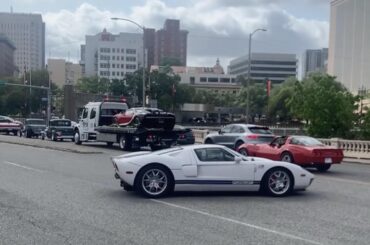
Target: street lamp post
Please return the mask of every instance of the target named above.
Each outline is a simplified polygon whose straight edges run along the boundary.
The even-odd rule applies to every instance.
[[[258,31],[266,31],[268,30],[264,29],[259,28],[250,33],[249,38],[249,45],[248,62],[248,68],[247,85],[247,98],[246,115],[246,121],[248,124],[249,120],[249,107],[250,93],[249,88],[251,73],[251,56],[252,40],[252,36]]]
[[[142,86],[143,93],[142,97],[143,103],[143,107],[145,107],[145,97],[146,99],[145,92],[145,57],[145,37],[144,39],[145,31],[145,27],[141,25],[136,22],[129,19],[123,18],[114,17],[110,19],[113,20],[120,20],[129,22],[136,25],[137,26],[143,31],[143,67],[142,84],[143,88]]]

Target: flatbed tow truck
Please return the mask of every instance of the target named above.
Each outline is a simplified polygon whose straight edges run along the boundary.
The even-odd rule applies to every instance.
[[[130,126],[121,127],[114,124],[114,114],[128,110],[128,107],[126,103],[104,101],[106,102],[91,102],[85,105],[78,123],[73,130],[75,131],[74,138],[75,144],[80,144],[83,142],[89,142],[93,141],[98,142],[106,142],[107,146],[111,146],[115,143],[118,143],[121,149],[127,151],[136,150],[148,146],[153,150],[171,147],[172,145],[176,144],[179,134],[184,133],[184,130],[174,128],[170,130],[162,128],[146,128]]]

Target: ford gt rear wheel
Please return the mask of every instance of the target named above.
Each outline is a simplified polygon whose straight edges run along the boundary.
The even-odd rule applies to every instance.
[[[275,168],[267,172],[262,184],[263,185],[263,189],[270,195],[275,196],[285,196],[291,193],[293,189],[294,181],[292,176],[289,172],[289,171],[283,168]]]
[[[174,183],[173,178],[169,171],[163,166],[157,164],[153,164],[146,167],[139,172],[135,185],[136,190],[140,192],[143,195],[150,198],[158,198],[166,195],[170,193],[173,189]]]

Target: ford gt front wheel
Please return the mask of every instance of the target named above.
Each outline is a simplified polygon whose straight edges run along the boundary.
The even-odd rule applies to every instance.
[[[174,182],[173,178],[171,174],[167,168],[159,164],[152,164],[145,167],[139,172],[135,182],[135,189],[141,194],[147,197],[152,198],[157,198],[162,197],[172,192],[174,186]]]
[[[274,196],[285,196],[291,193],[293,189],[294,184],[294,180],[290,172],[284,168],[273,168],[267,172],[264,178],[263,177],[262,186],[263,190],[268,194]]]

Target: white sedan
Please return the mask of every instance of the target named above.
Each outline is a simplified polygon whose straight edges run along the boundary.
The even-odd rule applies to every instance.
[[[112,158],[115,171],[115,177],[121,181],[121,186],[127,191],[134,190],[147,197],[154,198],[162,197],[176,190],[213,191],[257,191],[261,190],[273,196],[285,196],[296,190],[305,190],[313,181],[314,175],[299,166],[290,163],[270,160],[262,158],[252,157],[246,157],[226,147],[218,145],[190,145],[151,152],[139,152],[127,154]]]

